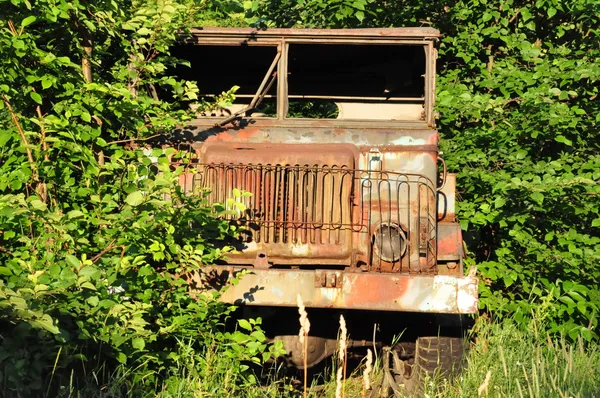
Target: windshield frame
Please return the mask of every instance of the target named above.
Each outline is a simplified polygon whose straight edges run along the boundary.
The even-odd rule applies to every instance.
[[[431,127],[435,127],[435,117],[433,109],[435,105],[435,83],[437,50],[436,45],[440,35],[437,30],[430,28],[351,29],[280,29],[258,30],[247,28],[205,28],[191,30],[190,34],[182,36],[181,41],[186,44],[196,45],[227,46],[275,46],[281,55],[277,63],[276,116],[267,118],[283,121],[296,120],[316,120],[305,118],[291,118],[287,116],[289,107],[288,88],[288,80],[289,50],[290,44],[351,45],[375,45],[423,46],[425,56],[424,95],[422,121]],[[376,123],[405,122],[401,120],[388,120],[358,119],[352,121],[371,121]],[[318,119],[322,123],[333,122],[339,124],[345,119]]]

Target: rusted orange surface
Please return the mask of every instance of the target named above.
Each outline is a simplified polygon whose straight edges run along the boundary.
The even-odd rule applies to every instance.
[[[352,29],[304,29],[282,28],[267,29],[241,28],[219,28],[210,27],[202,28],[192,29],[191,33],[199,36],[212,36],[219,37],[238,36],[247,39],[251,39],[261,37],[296,37],[298,36],[316,38],[340,37],[401,38],[414,38],[430,37],[435,38],[440,37],[439,31],[433,28],[425,27],[374,28]]]
[[[442,313],[454,313],[467,314],[477,312],[477,279],[473,277],[435,276],[423,276],[395,275],[365,272],[361,273],[337,271],[268,270],[250,269],[237,285],[229,287],[219,299],[225,302],[248,305],[293,307],[297,306],[297,296],[301,295],[303,301],[307,307],[323,308]],[[241,268],[207,267],[199,278],[217,279],[226,284],[229,277],[233,276]],[[327,281],[324,288],[323,280]]]

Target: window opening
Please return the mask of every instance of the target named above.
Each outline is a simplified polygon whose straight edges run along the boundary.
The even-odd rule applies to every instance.
[[[289,105],[288,118],[326,118],[349,119],[413,120],[422,120],[424,107],[426,60],[424,47],[420,45],[382,45],[318,44],[290,44],[288,60],[288,101]]]
[[[233,46],[201,45],[192,47],[183,45],[175,48],[172,55],[190,62],[190,67],[179,66],[176,72],[182,79],[196,81],[200,90],[199,99],[210,105],[208,110],[197,115],[201,117],[218,117],[224,119],[218,124],[226,124],[238,117],[244,116],[261,117],[276,117],[277,107],[277,66],[281,58],[281,54],[275,46]],[[235,86],[240,87],[235,94],[235,100],[230,104],[219,104],[214,101],[222,92],[226,92]]]

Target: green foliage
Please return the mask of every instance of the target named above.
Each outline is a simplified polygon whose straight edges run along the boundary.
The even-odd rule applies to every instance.
[[[333,119],[337,117],[339,112],[338,108],[333,101],[319,100],[314,101],[308,101],[298,102],[294,101],[289,104],[288,117],[293,118],[326,118]]]
[[[548,326],[551,332],[568,334],[573,339],[580,335],[587,339],[597,336],[600,305],[600,233],[593,223],[600,215],[597,204],[600,191],[600,156],[596,132],[599,120],[597,96],[600,73],[598,40],[600,32],[599,15],[590,12],[593,2],[585,1],[572,2],[567,6],[560,1],[540,1],[513,5],[490,3],[471,7],[458,3],[451,13],[450,20],[457,29],[454,35],[443,40],[441,51],[447,66],[441,80],[438,107],[443,115],[442,126],[446,139],[444,148],[450,166],[461,173],[460,183],[463,199],[460,207],[463,224],[486,284],[482,288],[483,301],[489,310],[514,312],[517,320],[532,311],[531,298],[535,307],[548,295],[553,299]]]
[[[518,1],[459,1],[452,4],[406,0],[392,5],[385,1],[274,0],[246,2],[250,21],[267,26],[288,27],[350,27],[433,26],[442,31],[437,92],[442,147],[450,170],[459,173],[459,215],[472,257],[469,261],[478,265],[482,277],[481,302],[484,308],[499,314],[512,313],[525,324],[525,317],[548,296],[552,299],[549,331],[590,339],[598,336],[598,314],[600,310],[600,215],[599,207],[600,155],[597,134],[600,117],[600,102],[597,98],[600,76],[600,23],[597,0],[560,1],[556,0]]]
[[[170,0],[70,2],[12,0],[0,2],[3,12],[0,30],[0,325],[0,395],[13,396],[51,395],[58,386],[73,383],[100,364],[111,368],[120,363],[136,369],[125,376],[143,387],[133,395],[143,395],[162,382],[163,376],[179,366],[182,341],[194,342],[189,347],[201,355],[209,344],[223,344],[223,353],[229,355],[231,380],[240,386],[256,383],[247,363],[261,363],[280,351],[279,346],[268,346],[257,321],[250,330],[229,334],[222,333],[222,321],[234,309],[217,301],[218,293],[190,295],[187,279],[204,264],[210,264],[230,249],[228,243],[237,231],[217,217],[223,209],[206,205],[202,192],[187,196],[177,184],[181,174],[188,173],[185,156],[173,149],[147,149],[144,143],[156,135],[168,133],[192,115],[186,105],[197,100],[198,87],[192,82],[178,80],[166,72],[179,61],[169,56],[169,47],[198,10],[193,1]],[[230,100],[232,93],[225,93],[221,101]],[[157,92],[172,100],[158,100]]]
[[[222,0],[214,1],[204,1],[200,2],[200,11],[195,16],[195,26],[243,27],[246,27],[248,23],[246,16],[249,6],[249,2],[237,0]]]
[[[145,143],[191,117],[187,104],[198,101],[198,86],[168,75],[169,68],[180,62],[168,54],[177,34],[192,24],[230,26],[362,27],[431,25],[442,30],[438,99],[443,148],[450,170],[459,172],[459,213],[472,256],[482,275],[481,305],[502,317],[511,312],[522,330],[530,324],[529,314],[543,308],[543,326],[552,333],[586,339],[597,337],[600,300],[600,215],[598,207],[600,160],[598,141],[600,57],[598,4],[596,0],[486,1],[443,3],[407,0],[393,5],[382,0],[298,0],[202,2],[187,0],[84,1],[0,0],[0,170],[0,395],[37,395],[48,386],[71,385],[91,367],[122,365],[134,370],[119,376],[135,395],[162,388],[166,391],[181,385],[167,377],[183,368],[195,381],[226,374],[225,382],[248,387],[256,382],[248,366],[276,355],[282,347],[265,345],[259,321],[239,324],[238,333],[221,334],[221,321],[232,309],[216,302],[214,294],[191,297],[185,279],[203,264],[212,262],[228,250],[228,239],[237,232],[214,217],[224,209],[207,207],[202,196],[185,196],[176,183],[185,170],[186,158],[174,150],[148,150]],[[210,372],[211,365],[227,363],[227,372]],[[229,360],[209,362],[210,352]],[[235,89],[216,101],[230,102]],[[174,159],[182,165],[175,170],[167,165]]]
[[[465,368],[459,377],[451,381],[435,379],[428,383],[426,393],[431,396],[458,397],[483,396],[488,397],[552,397],[557,396],[594,397],[600,386],[600,375],[597,369],[600,367],[600,348],[597,343],[585,344],[581,338],[572,344],[564,336],[560,338],[552,338],[542,332],[545,328],[543,311],[538,311],[529,318],[529,327],[524,330],[519,326],[520,322],[508,317],[498,320],[478,319],[473,330],[477,337],[468,354]]]

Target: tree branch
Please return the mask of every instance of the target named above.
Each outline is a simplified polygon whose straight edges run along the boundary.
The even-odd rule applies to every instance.
[[[84,53],[82,57],[82,72],[85,79],[87,83],[92,83],[92,66],[91,61],[93,48],[93,44],[91,36],[87,29],[82,28],[82,46]]]
[[[116,247],[122,247],[120,246],[113,246],[113,245],[116,240],[116,238],[112,240],[106,248],[92,258],[91,257],[91,261],[92,263],[96,263],[102,256],[110,251]]]
[[[39,104],[36,108],[36,111],[40,120],[41,140],[42,148],[44,152],[44,159],[49,162],[49,157],[47,152],[48,150],[48,146],[46,140],[45,142],[46,136],[45,128],[42,121],[43,117],[42,113],[41,115],[41,110]]]
[[[39,180],[35,162],[24,131],[21,125],[18,120],[18,118],[6,96],[3,96],[3,100],[10,114],[13,121],[16,126],[19,133],[24,146],[26,150],[34,182],[38,182]]]
[[[163,134],[157,134],[144,138],[138,138],[126,139],[108,142],[106,145],[116,144],[129,142],[140,141],[147,141],[158,137],[162,135]]]

